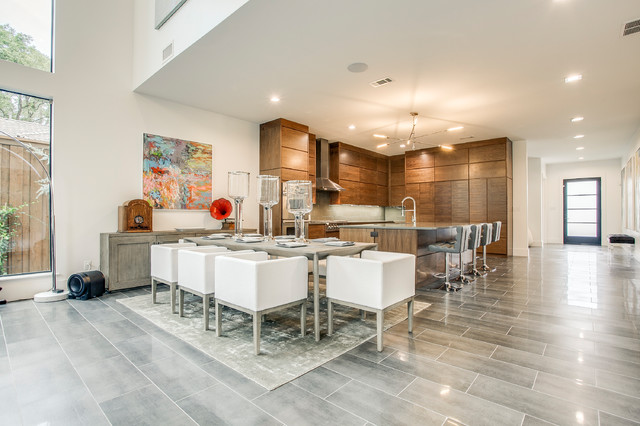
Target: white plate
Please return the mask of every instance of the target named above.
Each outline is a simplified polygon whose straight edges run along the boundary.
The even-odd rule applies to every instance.
[[[321,243],[325,243],[333,241],[339,241],[339,238],[333,237],[328,237],[324,238],[321,238],[313,239],[310,241]]]
[[[351,246],[355,245],[355,243],[351,241],[328,241],[330,242],[326,242],[323,244],[330,246],[344,247],[345,246]]]
[[[243,237],[236,240],[238,242],[248,243],[263,242],[265,238],[261,237]]]
[[[176,231],[180,232],[197,231],[201,231],[206,229],[203,227],[185,227],[183,228],[175,228]]]
[[[216,240],[228,238],[232,235],[228,234],[211,234],[211,235],[203,237],[203,239]]]
[[[261,234],[243,234],[243,238],[247,238],[258,237],[262,238],[264,236]]]
[[[308,244],[300,242],[295,242],[291,241],[293,242],[280,242],[276,243],[276,246],[280,247],[291,248],[304,247],[308,245]]]

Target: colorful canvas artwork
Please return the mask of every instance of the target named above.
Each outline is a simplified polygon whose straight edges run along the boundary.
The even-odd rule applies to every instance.
[[[212,149],[211,145],[144,133],[143,167],[143,196],[155,209],[178,209],[201,210],[208,209],[211,203],[212,195]]]

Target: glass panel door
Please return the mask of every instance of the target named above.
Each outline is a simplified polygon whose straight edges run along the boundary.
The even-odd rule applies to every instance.
[[[565,179],[563,183],[564,189],[564,244],[580,244],[601,245],[601,225],[600,220],[601,216],[600,211],[601,206],[600,191],[600,178],[586,178],[582,179]]]

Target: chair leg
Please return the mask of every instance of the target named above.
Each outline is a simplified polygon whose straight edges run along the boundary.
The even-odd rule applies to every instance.
[[[151,280],[151,286],[152,300],[152,304],[156,304],[156,303],[157,283],[155,279],[153,277]]]
[[[184,317],[184,293],[185,293],[183,289],[179,288],[178,291],[178,312],[180,317]]]
[[[204,295],[203,298],[203,314],[204,330],[207,331],[209,327],[209,322],[210,300],[210,295]]]
[[[408,313],[408,330],[409,334],[412,334],[413,330],[413,320],[414,302],[414,298],[411,298],[408,303],[407,305]]]
[[[490,269],[490,268],[487,264],[487,260],[486,256],[487,252],[486,249],[487,245],[483,246],[483,263],[482,270],[485,271],[489,271]]]
[[[328,331],[327,335],[330,336],[333,334],[333,307],[332,300],[328,298],[327,300],[328,320]]]
[[[384,314],[384,310],[379,310],[376,312],[377,326],[377,350],[378,352],[382,352],[383,348],[383,334]]]
[[[170,289],[171,297],[170,295],[171,303],[171,312],[172,314],[176,313],[175,306],[176,308],[176,283],[171,283],[170,285]]]
[[[256,312],[253,316],[253,332],[254,348],[254,352],[257,356],[260,352],[260,344],[261,322],[261,314]]]
[[[221,336],[222,327],[222,323],[221,319],[222,315],[222,306],[218,304],[217,298],[215,302],[216,328],[216,336],[219,337]]]
[[[307,310],[306,301],[303,301],[301,305],[301,335],[305,337],[306,331],[306,316]]]

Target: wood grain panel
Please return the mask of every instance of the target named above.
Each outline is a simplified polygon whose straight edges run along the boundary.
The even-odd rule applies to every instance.
[[[409,184],[405,185],[405,196],[410,196],[412,197],[418,202],[420,195],[420,184],[415,183],[413,184]]]
[[[434,178],[435,182],[458,180],[464,180],[468,179],[468,164],[462,164],[461,165],[443,166],[439,167],[435,167]]]
[[[332,193],[332,203],[337,204],[360,204],[360,194],[359,196],[360,188],[360,184],[361,183],[347,180],[339,180],[338,184],[342,186],[345,190],[337,193]],[[337,195],[337,199],[333,198]]]
[[[370,235],[375,229],[351,228],[340,228],[339,231],[341,240],[350,241],[369,243],[375,243],[375,239]]]
[[[400,206],[401,202],[401,201],[405,196],[405,189],[404,185],[400,186],[391,186],[389,190],[389,205],[392,206]]]
[[[435,206],[434,187],[434,183],[419,183],[420,191],[419,200],[418,215],[417,219],[422,222],[433,222],[435,219]]]
[[[316,148],[317,144],[316,139],[316,135],[312,134],[309,134],[309,141],[308,152],[309,156],[315,158],[316,156]]]
[[[408,183],[434,182],[434,168],[432,167],[430,168],[407,169],[405,173],[405,183],[410,184]]]
[[[348,180],[356,182],[360,182],[360,173],[361,169],[357,167],[344,164],[339,164],[338,170],[339,180]]]
[[[473,163],[491,161],[506,160],[507,153],[505,144],[494,144],[485,146],[469,148],[469,163]]]
[[[491,222],[499,220],[506,224],[507,220],[507,188],[507,178],[492,178],[487,180],[487,221]]]
[[[513,178],[513,171],[512,150],[512,141],[508,139],[506,139],[507,160],[507,177],[512,178]]]
[[[388,173],[389,171],[389,161],[388,157],[384,157],[386,158],[378,158],[377,161],[377,171],[380,172]]]
[[[280,173],[281,175],[281,181],[296,180],[308,180],[308,174],[306,171],[296,170],[286,168],[282,168]]]
[[[360,166],[361,168],[370,170],[377,171],[378,165],[377,167],[378,162],[377,158],[371,155],[364,154],[360,154]]]
[[[377,205],[382,206],[388,206],[389,204],[389,193],[388,186],[386,185],[376,185],[377,197]]]
[[[452,181],[452,223],[456,224],[457,223],[464,224],[469,223],[469,184],[468,180],[464,180],[460,181]]]
[[[394,230],[378,229],[379,236],[376,241],[378,244],[378,250],[413,254],[417,253],[417,230]]]
[[[289,148],[282,147],[281,152],[281,167],[286,168],[298,170],[306,172],[308,171],[308,155],[306,151],[301,151]]]
[[[375,170],[371,170],[363,168],[359,168],[359,181],[363,183],[372,184],[376,184],[377,186],[378,180],[378,172]]]
[[[359,197],[360,199],[358,204],[367,205],[372,206],[377,204],[377,185],[373,183],[360,183],[359,192]]]
[[[452,213],[452,206],[451,202],[452,198],[451,193],[452,188],[451,185],[451,181],[447,181],[443,182],[436,182],[434,185],[435,215],[435,219],[437,223],[447,224],[451,223]]]
[[[487,221],[487,179],[469,179],[469,219],[471,223],[482,223]]]
[[[339,151],[340,153],[339,144],[329,144],[329,165],[330,163],[329,171],[330,179],[336,182],[339,180],[339,168],[340,164],[339,159]]]
[[[280,126],[272,122],[260,124],[260,169],[275,169],[280,167],[281,160],[280,151]]]
[[[457,144],[455,149],[450,151],[446,150],[442,150],[438,149],[434,154],[434,162],[435,166],[444,166],[458,164],[467,164],[469,157],[469,150],[461,148]]]
[[[308,133],[286,127],[282,127],[281,133],[281,137],[282,147],[298,150],[308,154],[309,144],[309,137]]]
[[[487,162],[477,163],[473,163],[469,164],[469,179],[484,178],[501,177],[506,176],[506,161],[502,160],[502,161]]]
[[[405,173],[403,172],[401,173],[397,172],[393,172],[391,173],[390,182],[390,186],[404,186],[405,182]]]
[[[345,164],[357,167],[360,167],[360,159],[361,153],[344,148],[344,145],[341,145],[339,151],[339,161],[341,164]]]
[[[389,181],[388,174],[387,172],[376,171],[376,183],[379,185],[389,186]]]
[[[393,156],[389,157],[390,168],[390,172],[393,173],[404,173],[405,169],[405,156],[403,155],[396,155],[398,156]]]
[[[302,124],[291,121],[283,118],[278,118],[280,119],[273,120],[273,122],[282,127],[291,129],[306,133],[308,133],[309,129],[307,125]]]
[[[416,151],[407,151],[405,158],[405,166],[406,170],[415,169],[429,168],[434,167],[434,153],[427,150],[420,150]]]
[[[320,238],[324,238],[325,236],[325,225],[323,224],[309,224],[308,227],[308,234],[307,238],[311,239]]]

